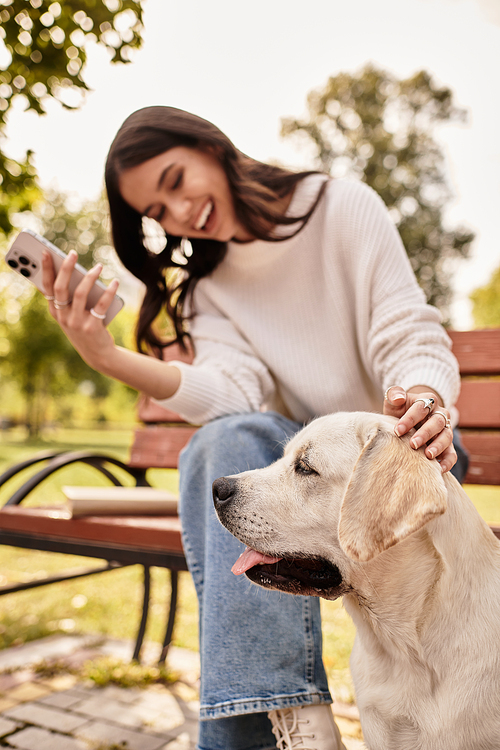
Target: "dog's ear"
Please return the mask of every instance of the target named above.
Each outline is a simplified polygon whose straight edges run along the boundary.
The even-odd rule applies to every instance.
[[[398,438],[384,427],[378,426],[367,436],[362,452],[356,464],[341,506],[339,524],[339,542],[346,555],[356,561],[369,561],[380,553],[401,541],[424,525],[433,518],[445,512],[447,504],[447,493],[438,462],[427,459],[421,450],[415,450],[410,447],[408,437]]]

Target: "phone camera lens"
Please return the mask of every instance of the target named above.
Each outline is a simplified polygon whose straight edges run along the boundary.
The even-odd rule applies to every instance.
[[[27,268],[21,268],[20,270],[20,274],[26,277],[30,277],[31,273]]]
[[[15,269],[16,267],[17,269],[18,265],[17,261],[13,259],[10,259],[7,261],[9,265],[10,266]]]
[[[24,256],[19,256],[19,261],[22,265],[26,266],[30,263],[29,259]]]

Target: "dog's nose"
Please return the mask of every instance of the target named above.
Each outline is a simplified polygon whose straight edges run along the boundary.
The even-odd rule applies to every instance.
[[[215,505],[216,509],[221,508],[230,502],[236,492],[237,480],[233,478],[221,477],[213,482],[212,488],[214,505]]]

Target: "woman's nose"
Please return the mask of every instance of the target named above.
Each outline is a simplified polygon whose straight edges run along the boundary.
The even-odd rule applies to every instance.
[[[182,224],[188,223],[191,217],[192,209],[192,202],[188,198],[179,196],[171,200],[169,211],[170,215],[177,223]]]

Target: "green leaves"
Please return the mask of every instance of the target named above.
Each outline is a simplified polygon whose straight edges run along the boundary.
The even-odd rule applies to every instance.
[[[295,138],[313,150],[315,165],[337,177],[353,177],[363,180],[381,195],[400,233],[417,277],[430,302],[440,308],[446,316],[451,294],[447,260],[458,257],[466,257],[475,234],[462,227],[450,229],[443,225],[443,210],[451,196],[446,176],[443,152],[434,137],[435,128],[442,123],[466,121],[466,111],[455,104],[451,90],[437,85],[427,71],[421,71],[406,80],[399,80],[389,72],[368,65],[357,74],[342,73],[329,79],[325,87],[311,92],[307,101],[308,115],[303,119],[290,118],[282,120],[282,136]]]
[[[51,2],[47,0],[3,0],[0,16],[2,27],[1,33],[6,54],[12,58],[6,69],[0,71],[0,122],[5,122],[5,115],[16,96],[22,95],[26,97],[28,109],[33,109],[41,114],[45,112],[45,102],[48,97],[56,98],[63,106],[72,107],[67,100],[68,90],[88,90],[81,73],[86,61],[85,44],[95,40],[107,48],[112,62],[129,62],[134,49],[141,46],[142,18],[141,2],[130,0],[66,0],[62,2]]]
[[[45,113],[47,102],[51,99],[58,101],[65,108],[74,109],[80,106],[88,88],[83,76],[86,60],[85,45],[92,41],[104,45],[109,52],[111,62],[130,63],[134,51],[142,44],[142,0],[62,0],[58,3],[47,0],[0,0],[0,139],[4,133],[9,111],[16,100],[22,100],[26,110],[33,110],[41,115]],[[2,181],[0,189],[4,194],[0,201],[0,232],[7,234],[12,230],[11,213],[26,210],[35,196],[36,176],[29,151],[24,162],[7,159],[3,152],[0,140],[0,177]]]
[[[476,328],[491,328],[500,327],[500,266],[493,273],[488,283],[481,287],[476,289],[470,294],[470,298],[473,304],[473,317]]]

